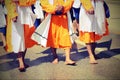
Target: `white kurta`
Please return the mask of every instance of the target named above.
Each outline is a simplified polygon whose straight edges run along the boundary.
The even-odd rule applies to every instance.
[[[31,8],[29,7],[23,7],[17,6],[18,15],[17,22],[12,22],[12,38],[13,52],[17,53],[25,50],[25,46],[24,33],[24,24],[27,24],[31,26],[29,27],[33,27],[33,24],[36,18],[36,17],[32,12]]]
[[[35,26],[33,25],[37,16],[32,12],[31,6],[27,7],[18,6],[18,21],[22,24],[27,24],[31,26],[29,27]]]
[[[86,13],[85,8],[84,10],[83,6],[81,6],[79,20],[80,26],[79,30],[83,32],[95,32],[95,34],[103,35],[104,34],[106,30],[105,29],[105,14],[104,10],[103,3],[102,1],[98,1],[96,2],[92,1],[93,6],[95,10],[95,14],[93,15],[89,15],[91,14]]]
[[[7,14],[7,11],[4,5],[4,8],[0,3],[0,28],[5,27],[6,23],[5,14]]]

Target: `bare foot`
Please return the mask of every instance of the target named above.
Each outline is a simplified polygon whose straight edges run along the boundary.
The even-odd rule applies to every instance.
[[[89,56],[90,60],[90,64],[97,64],[98,63],[95,59],[93,55]]]
[[[70,60],[69,61],[65,61],[65,64],[68,65],[76,65],[76,63],[74,61]]]
[[[58,58],[55,58],[52,62],[53,64],[57,64],[58,62]]]

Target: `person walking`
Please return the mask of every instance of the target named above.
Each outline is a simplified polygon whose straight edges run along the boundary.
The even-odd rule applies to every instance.
[[[52,63],[55,64],[57,64],[59,61],[58,56],[56,52],[57,48],[61,48],[65,50],[66,57],[65,62],[66,65],[75,65],[75,61],[72,60],[70,56],[70,49],[72,45],[72,44],[69,32],[69,21],[67,13],[70,9],[72,6],[74,0],[65,0],[67,1],[61,0],[41,0],[41,5],[46,14],[44,15],[46,15],[45,19],[41,24],[42,25],[44,25],[44,26],[43,26],[38,27],[39,31],[34,34],[33,34],[33,38],[31,38],[35,40],[36,41],[38,40],[38,42],[39,43],[42,45],[44,43],[45,43],[45,47],[50,47],[53,54],[53,59]],[[42,28],[41,27],[45,28],[46,27],[46,29],[42,30],[41,31]],[[44,34],[38,34],[42,32],[43,32]],[[46,26],[45,26],[44,23],[45,21]],[[40,39],[44,39],[42,40],[43,41],[39,40]],[[47,37],[42,36],[44,35],[45,33],[45,36]],[[37,37],[34,36],[35,35],[37,35]],[[48,21],[45,20],[47,20],[48,18]],[[46,31],[47,33],[44,32]],[[40,27],[41,29],[39,29]],[[40,38],[38,39],[36,39],[38,38]]]
[[[95,58],[95,53],[96,41],[100,40],[102,37],[109,34],[107,21],[106,20],[105,13],[103,5],[103,0],[80,0],[82,5],[80,10],[79,23],[79,33],[80,37],[79,35],[81,41],[85,43],[87,48],[90,60],[91,65],[92,64],[94,64],[98,63]]]
[[[31,5],[35,3],[35,0],[26,0],[28,1],[22,0],[5,0],[5,2],[7,6],[8,13],[7,18],[8,23],[7,26],[7,41],[6,39],[7,43],[7,51],[9,52],[13,52],[17,54],[18,61],[19,65],[19,68],[18,68],[20,72],[24,72],[27,70],[25,69],[29,67],[29,65],[25,63],[25,57],[27,49],[28,48],[30,48],[36,44],[36,42],[31,39],[31,36],[35,29],[34,24],[33,18],[34,20],[37,18],[35,18],[33,13],[32,12]]]

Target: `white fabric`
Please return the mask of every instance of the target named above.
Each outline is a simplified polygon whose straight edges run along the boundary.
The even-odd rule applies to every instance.
[[[17,6],[18,15],[17,22],[12,22],[12,40],[13,52],[17,53],[23,51],[25,51],[25,47],[24,36],[24,24],[28,24],[31,28],[32,27],[36,18],[36,17],[32,12],[31,7],[23,7]]]
[[[95,32],[96,34],[103,35],[101,34],[105,33],[105,14],[103,6],[103,2],[101,1],[97,1],[95,4],[92,0],[93,7],[94,5],[95,13],[94,15],[89,15],[91,14],[86,13],[85,8],[84,10],[83,6],[81,6],[79,19],[80,23],[79,21],[80,24],[80,26],[79,30],[85,32]]]
[[[48,35],[49,28],[50,26],[51,14],[48,14],[48,15],[37,28],[33,34],[32,34],[31,38],[37,42],[37,43],[42,45],[42,46],[46,47]]]
[[[24,32],[23,25],[17,22],[12,22],[12,40],[13,52],[17,53],[21,51],[24,51],[25,50],[24,37]]]
[[[42,8],[40,5],[40,0],[36,0],[36,3],[34,5],[35,8],[34,11],[37,16],[37,19],[44,19],[44,16]]]
[[[18,16],[19,14],[18,18],[19,20],[18,21],[22,24],[28,24],[31,28],[33,26],[37,16],[33,13],[31,7],[30,6],[28,7],[24,7],[18,6]]]
[[[73,7],[75,8],[79,8],[80,6],[80,0],[74,0]]]
[[[5,27],[6,23],[5,14],[7,14],[7,11],[4,5],[4,8],[0,3],[0,28]]]

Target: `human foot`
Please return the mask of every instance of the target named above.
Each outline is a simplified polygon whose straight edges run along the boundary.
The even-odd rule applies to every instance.
[[[24,68],[19,68],[18,70],[21,72],[25,72],[27,70]]]
[[[97,64],[99,63],[95,60],[94,56],[90,55],[92,56],[89,56],[90,60],[90,64]]]
[[[53,64],[57,64],[58,62],[58,58],[55,58],[52,62]]]
[[[66,66],[67,65],[70,65],[75,66],[76,64],[74,61],[70,60],[69,61],[65,61]]]

